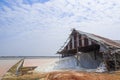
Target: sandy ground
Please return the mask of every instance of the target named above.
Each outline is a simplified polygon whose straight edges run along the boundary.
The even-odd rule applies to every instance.
[[[70,70],[72,71],[57,71],[46,73],[39,73],[35,74],[37,73],[31,74],[27,74],[20,76],[14,77],[16,76],[11,77],[7,77],[2,80],[120,80],[120,72],[105,73],[95,73],[91,72],[87,73],[89,72],[84,72],[76,71]]]
[[[25,74],[25,75],[9,77],[9,76],[4,77],[4,79],[2,80],[120,80],[120,71],[115,72],[103,73],[87,72],[78,71],[72,70],[61,70],[63,71],[59,70],[61,71],[56,71],[44,73],[38,72],[40,73]],[[42,58],[40,59],[25,59],[24,64],[23,66],[25,67],[36,66],[40,66],[51,63],[52,62],[54,62],[60,59],[56,58]],[[3,76],[6,72],[11,67],[20,60],[0,60],[0,76]]]
[[[11,67],[17,63],[20,59],[13,60],[9,59],[7,60],[0,60],[0,80],[1,80],[1,78],[4,74],[5,76],[5,74]]]
[[[25,59],[24,62],[23,67],[27,67],[38,66],[42,66],[56,61],[60,59],[57,58],[42,58],[38,59]]]
[[[52,72],[50,73],[46,76],[46,80],[120,80],[120,72],[108,73],[94,73],[90,72],[92,73],[85,72],[71,71],[59,71],[57,72]]]

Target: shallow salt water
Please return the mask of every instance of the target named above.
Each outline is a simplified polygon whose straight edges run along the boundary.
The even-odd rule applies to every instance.
[[[31,59],[24,59],[24,62],[23,67],[28,67],[39,66],[43,66],[53,62],[55,62],[59,60],[59,58],[33,58]]]

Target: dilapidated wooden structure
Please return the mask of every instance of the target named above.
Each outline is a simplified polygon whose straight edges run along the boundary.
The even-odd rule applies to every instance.
[[[82,52],[82,54],[86,53],[91,54],[96,61],[99,57],[100,58],[100,62],[104,62],[105,63],[107,68],[109,71],[112,70],[116,70],[120,69],[120,43],[115,42],[114,40],[109,40],[111,39],[106,38],[93,34],[88,33],[73,29],[69,37],[65,43],[59,50],[59,51],[56,53],[61,54],[62,59],[64,57],[65,57],[77,55],[78,58],[80,53],[81,54]],[[92,54],[91,53],[92,51]]]

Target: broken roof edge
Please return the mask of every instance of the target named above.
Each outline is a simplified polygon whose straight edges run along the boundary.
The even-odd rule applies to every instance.
[[[101,36],[89,33],[77,30],[75,30],[81,34],[85,35],[90,38],[99,42],[103,44],[106,44],[110,46],[113,46],[120,49],[120,43],[117,42],[108,38],[102,37]]]
[[[74,30],[75,31],[78,32],[78,33],[83,35],[87,37],[88,39],[92,39],[91,40],[96,42],[100,44],[104,47],[108,49],[111,48],[115,47],[113,48],[116,49],[114,48],[119,49],[120,49],[120,43],[118,43],[115,41],[108,38],[102,37],[101,36],[90,33],[85,32],[78,30],[77,31],[74,27],[72,30],[72,34]]]
[[[69,40],[73,32],[74,31],[78,32],[78,33],[83,35],[89,38],[90,39],[95,41],[102,45],[108,49],[108,48],[113,47],[117,49],[120,49],[120,43],[118,43],[115,41],[108,38],[103,37],[93,34],[85,32],[78,30],[77,30],[74,28],[73,28],[70,35],[69,36],[67,40]],[[65,42],[65,44],[57,51],[58,55],[60,51],[61,52],[68,43],[69,42]]]

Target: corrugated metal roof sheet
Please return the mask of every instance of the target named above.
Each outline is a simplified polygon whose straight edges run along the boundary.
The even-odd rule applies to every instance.
[[[106,38],[93,34],[81,31],[73,29],[73,30],[69,37],[70,38],[70,36],[73,36],[71,34],[75,32],[73,31],[75,31],[82,35],[87,37],[88,38],[97,42],[100,44],[104,45],[104,47],[109,48],[120,49],[120,43],[117,42],[113,40]],[[63,51],[68,42],[66,43],[62,46],[63,47],[59,49],[58,53],[62,51],[62,49]],[[69,39],[68,39],[68,40],[69,40]]]
[[[120,43],[120,40],[114,40],[115,42]]]
[[[88,37],[97,41],[101,43],[104,43],[111,46],[118,48],[120,48],[120,43],[117,43],[116,41],[106,38],[93,34],[88,33],[76,30],[81,34],[86,35]]]

